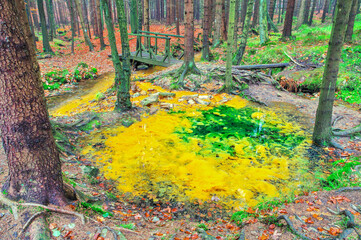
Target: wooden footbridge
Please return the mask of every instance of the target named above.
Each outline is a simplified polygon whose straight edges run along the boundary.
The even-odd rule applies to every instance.
[[[167,67],[182,62],[178,59],[172,57],[171,50],[171,46],[170,42],[172,37],[177,38],[184,38],[184,36],[160,33],[156,32],[143,31],[139,31],[139,33],[135,34],[130,34],[128,35],[136,36],[137,40],[137,50],[131,53],[131,62],[141,63],[143,64],[160,66]],[[165,46],[164,51],[160,54],[158,43],[158,41],[165,41]],[[143,41],[148,46],[147,48],[144,46]],[[151,43],[154,42],[154,45]],[[154,39],[154,41],[151,40]]]

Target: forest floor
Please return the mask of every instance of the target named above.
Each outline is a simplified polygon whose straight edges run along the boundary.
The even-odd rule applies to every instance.
[[[301,189],[301,194],[289,196],[287,201],[278,199],[244,210],[245,216],[241,225],[236,218],[230,219],[235,211],[215,201],[202,202],[198,201],[190,203],[160,201],[150,198],[134,200],[117,191],[115,182],[106,178],[102,172],[94,177],[90,176],[91,170],[100,168],[96,158],[86,158],[81,152],[82,146],[78,143],[98,128],[82,131],[70,131],[76,138],[71,142],[78,147],[75,155],[62,154],[64,176],[71,183],[76,183],[76,188],[98,200],[96,203],[72,202],[67,208],[83,213],[91,218],[85,225],[76,216],[53,213],[49,214],[48,222],[54,239],[114,239],[113,234],[119,234],[118,239],[140,240],[149,239],[262,239],[280,239],[284,240],[297,239],[287,227],[284,221],[277,221],[277,217],[283,215],[288,216],[297,231],[311,239],[333,238],[350,226],[351,222],[344,215],[334,213],[348,209],[355,217],[355,224],[361,224],[361,216],[353,206],[361,206],[361,191],[338,190],[324,191],[318,182],[310,183],[314,188]],[[139,105],[141,100],[158,91],[158,85],[168,92],[178,92],[170,89],[173,81],[166,77],[155,80],[153,87],[144,93],[133,84],[132,94],[139,93],[142,97],[134,97],[133,102],[139,107],[129,115],[110,112],[114,105],[114,92],[106,90],[112,86],[112,63],[108,57],[109,49],[88,53],[84,43],[80,43],[76,55],[69,54],[69,47],[60,47],[58,55],[49,59],[40,60],[42,74],[57,68],[74,68],[80,61],[84,61],[99,70],[100,78],[104,79],[102,88],[105,97],[95,101],[95,95],[99,92],[97,80],[83,93],[67,96],[71,98],[73,111],[65,107],[71,103],[53,104],[49,110],[53,120],[65,123],[72,123],[82,118],[87,119],[93,116],[91,112],[109,112],[105,116],[101,127],[121,123],[130,118],[140,120],[145,116],[161,114],[165,109],[164,105],[156,104],[148,108]],[[249,84],[249,94],[275,111],[291,116],[308,131],[311,132],[318,101],[317,95],[306,97],[299,96],[293,93],[278,90],[272,85],[265,83]],[[233,96],[222,95],[218,98],[217,91],[223,84],[221,80],[216,80],[210,83],[204,80],[210,76],[201,77],[190,75],[185,85],[197,94],[212,95],[220,104],[223,100],[232,101]],[[15,220],[8,209],[0,209],[0,232],[4,239],[20,239],[19,234],[25,223],[24,219],[28,219],[34,212],[28,211],[22,220]],[[337,101],[333,116],[343,116],[335,127],[343,129],[352,127],[360,124],[361,114],[358,104],[353,108],[341,101]],[[315,165],[321,165],[325,173],[330,173],[330,164],[339,159],[344,159],[348,162],[351,154],[328,147],[326,155]],[[361,140],[357,135],[354,139],[346,138],[336,139],[342,145],[354,150],[361,151]],[[0,179],[2,183],[7,175],[6,158],[0,146]],[[224,64],[221,60],[216,63],[197,63],[198,67],[206,73],[208,68],[216,68]],[[174,66],[168,69],[149,75],[141,73],[138,77],[151,79],[180,66]],[[348,239],[357,239],[357,233],[353,232]],[[349,176],[357,179],[357,169],[350,169],[356,173]],[[203,82],[196,88],[193,82]],[[188,104],[197,106],[202,104],[188,102]],[[62,112],[72,116],[62,117]]]

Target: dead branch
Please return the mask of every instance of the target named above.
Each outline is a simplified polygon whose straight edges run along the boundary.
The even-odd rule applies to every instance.
[[[306,66],[297,62],[297,61],[293,59],[290,55],[285,52],[287,51],[284,51],[284,54],[289,58],[290,58],[291,61],[297,65],[303,68],[306,68]]]

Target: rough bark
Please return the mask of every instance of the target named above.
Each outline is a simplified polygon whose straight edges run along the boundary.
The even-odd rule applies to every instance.
[[[358,0],[353,0],[352,6],[348,22],[347,27],[345,38],[346,43],[347,42],[351,42],[352,40],[353,31],[354,27],[355,19],[357,14]]]
[[[89,48],[90,51],[93,51],[94,49],[94,48],[90,40],[88,33],[87,27],[84,21],[84,14],[81,7],[80,2],[80,0],[74,0],[76,8],[78,12],[80,22],[83,32],[84,39]]]
[[[211,15],[212,11],[211,6],[211,0],[204,0],[204,8],[203,27],[203,39],[202,58],[205,60],[209,61],[210,59],[209,39],[210,32],[211,28]]]
[[[9,168],[9,174],[2,191],[11,199],[17,200],[21,199],[26,201],[46,204],[65,205],[62,179],[60,158],[53,137],[40,76],[40,72],[32,42],[29,38],[31,34],[25,12],[23,0],[12,1],[5,0],[0,2],[0,20],[3,24],[0,24],[0,54],[0,131]]]
[[[240,45],[235,58],[234,61],[237,64],[235,65],[239,65],[243,57],[247,43],[248,35],[250,27],[252,14],[253,10],[254,2],[256,1],[252,0],[249,0],[247,5],[247,9],[245,23],[240,40]]]
[[[247,7],[248,3],[249,0],[242,0],[241,6],[241,10],[240,19],[241,24],[240,28],[241,26],[241,28],[242,33],[244,28],[246,16],[247,11]]]
[[[295,0],[288,0],[286,14],[285,18],[283,31],[282,38],[285,39],[290,38],[292,34],[292,30],[293,16],[295,4]]]
[[[214,25],[215,27],[214,31],[213,44],[214,47],[218,47],[219,46],[221,42],[220,37],[221,39],[221,32],[222,14],[222,5],[223,1],[221,0],[216,0],[215,15],[215,21]]]
[[[95,0],[96,2],[96,12],[98,20],[99,30],[100,49],[103,50],[105,49],[104,37],[103,28],[103,16],[101,10],[101,6],[100,1],[102,0]]]
[[[49,40],[52,41],[56,34],[55,18],[54,13],[54,9],[53,0],[45,0],[46,2],[47,9],[47,13],[48,21],[50,29],[49,34]]]
[[[234,42],[233,46],[234,46],[233,52],[235,53],[237,49],[238,37],[239,22],[240,14],[240,4],[241,0],[236,0],[235,7],[235,18],[234,35]]]
[[[42,34],[43,42],[43,51],[46,53],[54,54],[50,46],[49,39],[49,37],[46,24],[45,15],[44,9],[43,0],[37,0],[38,6],[38,10],[40,18]]]
[[[132,105],[130,99],[130,92],[129,94],[130,88],[131,69],[130,58],[130,51],[128,35],[126,15],[124,8],[124,4],[123,0],[116,0],[116,5],[118,16],[119,31],[120,31],[122,50],[122,71],[119,75],[119,79],[116,83],[117,89],[117,99],[115,105],[115,111],[126,111],[132,108]],[[117,60],[116,64],[118,65]],[[114,43],[115,45],[115,38]]]
[[[301,0],[301,3],[300,8],[298,14],[296,29],[298,29],[304,22],[304,17],[305,17],[304,13],[306,5],[306,1],[308,0]]]
[[[336,84],[339,66],[346,28],[349,17],[351,7],[353,0],[344,0],[342,1],[338,1],[337,6],[336,14],[333,25],[327,54],[325,67],[320,94],[319,103],[316,114],[316,117],[313,135],[313,144],[321,146],[330,145],[332,138],[332,114],[335,95]]]
[[[69,9],[71,24],[72,37],[71,44],[71,52],[74,53],[74,45],[75,31],[75,27],[74,14],[74,10],[73,1],[71,0],[67,0],[68,7]]]
[[[262,45],[266,43],[269,39],[268,34],[268,30],[267,11],[267,0],[260,0],[259,18],[260,30],[260,44]]]
[[[312,7],[309,19],[307,24],[310,26],[312,26],[313,20],[315,9],[317,2],[317,0],[312,0]]]
[[[259,10],[260,0],[255,0],[253,15],[253,18],[251,28],[255,28],[256,26],[259,22]]]
[[[234,45],[233,47],[234,41],[235,20],[235,14],[236,8],[235,10],[236,4],[236,0],[231,0],[230,3],[229,9],[228,30],[227,49],[226,66],[226,70],[225,91],[229,93],[232,89],[233,83],[232,85],[233,80],[232,71],[232,63],[233,53]]]

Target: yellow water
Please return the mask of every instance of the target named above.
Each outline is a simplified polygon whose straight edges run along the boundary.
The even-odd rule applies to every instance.
[[[175,131],[181,128],[190,129],[191,125],[189,118],[200,116],[200,109],[208,109],[223,104],[236,108],[242,108],[248,105],[247,101],[237,96],[230,96],[226,94],[215,94],[208,100],[209,106],[189,102],[181,99],[196,93],[185,91],[175,91],[176,97],[161,99],[159,105],[167,104],[172,106],[174,111],[184,111],[183,113],[171,114],[161,108],[156,115],[144,115],[142,121],[135,123],[128,128],[121,126],[116,126],[98,131],[94,131],[83,140],[82,154],[87,157],[95,159],[105,177],[116,181],[118,189],[123,193],[135,196],[144,196],[156,200],[161,199],[183,201],[204,201],[217,200],[231,207],[240,209],[246,206],[255,206],[260,200],[289,194],[297,189],[306,176],[297,170],[303,169],[305,162],[301,159],[309,140],[305,142],[295,149],[291,158],[282,154],[271,154],[271,149],[276,147],[268,144],[249,147],[251,143],[248,138],[240,139],[230,138],[223,141],[228,141],[228,145],[233,145],[237,154],[233,157],[225,151],[214,152],[208,151],[213,142],[220,140],[213,138],[199,139],[195,138],[186,143]],[[57,116],[72,115],[86,111],[105,112],[110,111],[114,108],[115,97],[110,97],[100,102],[94,101],[99,92],[105,93],[114,84],[114,75],[105,75],[97,84],[84,95],[60,105],[50,111],[50,115]],[[283,120],[281,116],[269,110],[259,109],[252,117],[276,125],[286,134],[305,134],[296,124]],[[152,93],[169,91],[145,82],[136,82],[138,92],[143,92],[143,95],[132,99],[133,105],[139,105],[140,101]],[[152,69],[138,72],[132,79],[141,78],[164,68],[157,67]],[[103,143],[105,147],[100,149],[95,147],[98,143]]]

